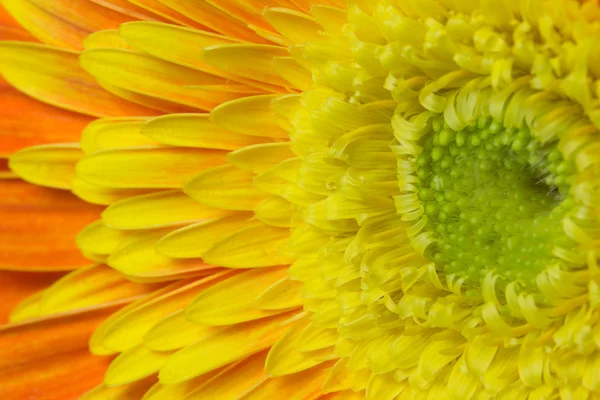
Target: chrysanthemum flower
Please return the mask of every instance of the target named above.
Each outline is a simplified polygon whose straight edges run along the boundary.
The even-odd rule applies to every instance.
[[[600,243],[600,6],[592,0],[2,0],[0,54],[0,155],[9,161],[0,171],[0,253],[1,311],[11,319],[0,331],[0,398],[82,399],[245,399],[330,400],[459,399],[600,399],[600,273],[596,246]]]

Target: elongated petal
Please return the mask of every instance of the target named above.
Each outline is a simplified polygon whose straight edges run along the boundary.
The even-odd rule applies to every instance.
[[[132,51],[117,49],[93,49],[83,52],[80,59],[84,69],[102,81],[133,92],[202,110],[209,110],[221,103],[241,97],[241,94],[218,91],[202,90],[201,87],[222,86],[226,87],[228,83],[226,79],[157,59],[153,57]]]
[[[191,321],[209,325],[229,325],[263,318],[287,310],[263,310],[255,306],[256,299],[264,290],[278,280],[285,276],[286,272],[284,268],[271,268],[267,269],[258,269],[246,271],[217,284],[201,293],[186,309],[186,315]]]
[[[156,285],[137,284],[129,281],[115,271],[103,265],[83,268],[73,272],[62,278],[44,292],[39,307],[39,315],[47,315],[68,310],[72,310],[119,301],[132,301],[158,288]]]
[[[159,352],[149,349],[141,344],[122,353],[115,359],[111,363],[105,375],[104,383],[110,386],[116,386],[134,382],[152,375],[158,371],[173,352]]]
[[[205,49],[203,59],[211,65],[226,72],[247,78],[271,84],[285,87],[290,84],[279,75],[272,63],[274,57],[280,57],[289,56],[287,49],[278,46],[274,46],[250,44],[232,44],[230,45],[217,45]]]
[[[180,191],[164,191],[130,198],[116,203],[107,208],[102,214],[103,221],[110,227],[121,229],[147,229],[181,225],[197,222],[211,220],[224,217],[231,214],[231,212],[216,208],[207,207],[195,201]]]
[[[157,380],[155,376],[152,376],[133,383],[114,387],[110,387],[104,384],[98,386],[81,397],[80,400],[140,400],[148,390],[151,387],[155,384]]]
[[[87,343],[90,336],[99,323],[118,308],[114,306],[81,313],[75,313],[31,321],[24,323],[4,325],[0,330],[0,391],[1,398],[30,398],[40,393],[48,393],[47,398],[54,400],[76,397],[100,383],[109,361],[105,358],[91,356],[87,350]]]
[[[88,224],[97,219],[101,211],[100,207],[86,204],[68,192],[37,187],[17,179],[8,181],[0,180],[1,195],[0,200],[0,216],[4,229],[0,230],[0,265],[1,269],[22,270],[69,270],[88,264],[74,244],[77,233]]]
[[[310,40],[318,40],[322,39],[319,34],[320,27],[313,18],[301,12],[288,9],[276,8],[266,8],[263,13],[265,17],[273,27],[289,40],[294,43],[304,43]]]
[[[32,43],[20,42],[2,42],[0,46],[0,72],[11,85],[28,95],[43,102],[69,110],[96,117],[107,116],[140,115],[156,115],[155,111],[134,104],[110,94],[99,86],[92,77],[80,67],[77,53]]]
[[[142,128],[141,133],[157,141],[168,145],[229,150],[233,150],[256,144],[261,143],[267,139],[234,133],[217,127],[215,123],[210,120],[208,114],[173,114],[155,118],[148,121]]]
[[[188,180],[202,170],[224,163],[226,153],[218,150],[208,150],[177,148],[138,148],[134,149],[122,149],[99,152],[83,159],[77,164],[76,170],[79,177],[91,183],[103,186],[119,188],[180,188]]]
[[[165,19],[172,23],[175,23],[181,25],[193,27],[201,29],[205,28],[204,26],[189,18],[184,14],[182,14],[164,4],[159,0],[127,0],[132,3]]]
[[[323,349],[316,352],[305,352],[299,351],[296,344],[309,323],[307,319],[296,322],[273,346],[269,352],[265,365],[265,371],[271,376],[277,376],[292,375],[311,368],[328,360],[337,358],[333,351],[333,347]]]
[[[264,172],[279,163],[285,160],[296,157],[296,154],[292,151],[290,143],[267,143],[248,146],[228,154],[227,158],[230,163],[243,170],[256,174]]]
[[[214,265],[206,263],[201,259],[174,259],[160,255],[156,252],[155,245],[159,238],[151,238],[138,241],[123,247],[114,253],[108,258],[107,263],[113,268],[126,275],[131,279],[150,282],[179,279],[184,277],[195,276],[203,276],[215,271],[216,267]]]
[[[205,337],[213,335],[223,327],[216,327],[189,321],[185,315],[184,310],[179,310],[174,313],[164,318],[155,325],[144,335],[143,342],[150,349],[158,351],[167,351],[179,349]]]
[[[244,399],[253,400],[262,400],[271,399],[278,396],[283,396],[287,399],[294,400],[302,400],[313,399],[322,394],[322,385],[327,376],[327,363],[296,374],[268,379],[255,387],[249,393],[244,396]]]
[[[119,351],[124,351],[142,342],[143,337],[153,325],[166,316],[182,308],[190,302],[198,293],[225,278],[226,274],[221,273],[196,281],[182,280],[157,291],[150,295],[127,306],[107,319],[94,334],[90,342],[90,350],[96,354],[108,354]]]
[[[302,303],[301,291],[302,283],[300,282],[291,280],[288,276],[285,276],[264,290],[256,299],[255,303],[256,307],[265,310],[280,310],[300,306]]]
[[[0,305],[0,325],[9,321],[9,316],[16,305],[26,298],[48,287],[65,274],[61,272],[49,273],[42,274],[18,271],[0,271],[0,287],[2,287],[2,295]]]
[[[253,387],[267,379],[264,369],[264,364],[267,352],[263,351],[252,355],[234,364],[228,369],[211,381],[189,394],[186,400],[198,400],[216,398],[223,400],[235,400],[240,398]]]
[[[210,371],[258,352],[273,344],[286,328],[283,324],[292,315],[288,314],[282,314],[277,316],[227,327],[211,337],[199,341],[179,351],[169,358],[159,373],[160,382],[166,384],[180,382]]]
[[[191,2],[184,0],[161,0],[170,7],[184,14],[198,22],[208,27],[229,37],[237,38],[256,43],[266,42],[264,39],[257,35],[251,30],[247,28],[246,24],[227,13],[205,2]]]
[[[75,2],[64,0],[5,0],[3,5],[19,23],[37,37],[47,44],[79,50],[86,35],[97,30],[116,28],[122,23],[133,20],[131,16],[125,15],[88,0]]]
[[[244,268],[263,267],[287,264],[291,263],[292,259],[281,252],[282,247],[289,237],[289,230],[285,229],[277,228],[261,224],[239,230],[227,236],[216,243],[205,253],[203,257],[206,262],[215,265],[225,266],[231,268]]]
[[[280,138],[288,139],[288,133],[277,124],[277,117],[272,106],[272,101],[280,97],[276,95],[265,95],[261,96],[256,96],[240,99],[228,102],[217,107],[211,112],[211,118],[219,127],[236,133],[254,136],[258,136]]]
[[[225,165],[209,169],[196,176],[185,184],[184,188],[184,192],[192,198],[205,205],[211,207],[219,207],[224,209],[244,211],[252,210],[268,196],[267,193],[254,187],[252,182],[253,174],[242,170],[230,165]]]
[[[249,219],[253,216],[249,213],[237,213],[231,216],[210,221],[197,223],[174,231],[162,237],[156,245],[156,251],[160,254],[174,258],[187,258],[200,257],[219,240],[231,232],[246,227],[252,226],[256,223]]]
[[[112,188],[96,185],[83,180],[80,177],[76,176],[71,183],[71,190],[75,195],[88,203],[102,205],[109,205],[121,200],[131,197],[155,192],[157,190],[149,189]]]
[[[9,167],[22,178],[32,183],[58,189],[69,189],[75,176],[75,165],[80,160],[83,155],[78,144],[62,144],[60,145],[44,145],[27,148],[16,153],[9,159]]]
[[[86,126],[82,132],[80,141],[82,150],[88,154],[103,150],[116,148],[144,146],[159,145],[159,143],[141,134],[141,129],[147,119],[138,117],[124,117],[122,118],[107,118],[97,120]]]
[[[53,107],[35,100],[11,88],[2,88],[0,92],[0,154],[7,155],[28,146],[65,142],[78,142],[82,129],[93,119],[83,115]]]

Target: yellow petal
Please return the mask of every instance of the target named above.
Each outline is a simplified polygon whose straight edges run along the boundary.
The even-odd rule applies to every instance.
[[[125,351],[112,361],[105,375],[104,383],[109,386],[116,386],[131,383],[149,376],[157,372],[173,352],[158,352],[147,348],[142,344]]]
[[[71,191],[80,198],[89,203],[103,205],[109,205],[117,201],[137,195],[147,194],[154,191],[151,189],[127,189],[109,188],[97,185],[95,185],[83,180],[77,176],[75,176],[72,182]]]
[[[239,399],[253,387],[267,379],[264,369],[264,364],[267,352],[263,351],[252,355],[241,361],[235,363],[228,369],[211,381],[189,394],[186,400],[202,400],[206,399],[235,400]]]
[[[158,145],[159,143],[141,134],[141,128],[146,120],[146,118],[126,117],[121,118],[105,118],[94,121],[88,125],[82,132],[80,141],[82,150],[88,154],[103,150],[116,148],[152,145]]]
[[[132,49],[119,35],[118,30],[114,29],[115,30],[110,30],[105,30],[99,31],[92,33],[86,37],[83,42],[83,45],[86,50],[98,48],[105,48],[128,49]]]
[[[285,87],[289,83],[281,78],[272,63],[273,57],[289,56],[287,49],[277,46],[250,44],[227,44],[208,47],[204,49],[203,59],[211,65],[222,70],[236,75],[255,80]]]
[[[225,237],[213,245],[203,256],[205,261],[213,265],[224,266],[231,268],[246,268],[263,267],[288,264],[294,261],[288,256],[282,254],[281,250],[282,246],[286,243],[289,237],[289,230],[269,226],[261,223],[250,227],[241,229]]]
[[[293,43],[304,43],[313,40],[323,40],[319,33],[320,27],[313,18],[301,12],[283,8],[275,8],[267,7],[262,13],[272,26],[286,38]]]
[[[188,180],[202,170],[224,163],[226,153],[218,150],[177,148],[152,148],[106,150],[83,158],[76,166],[77,175],[82,179],[97,185],[118,188],[180,188]]]
[[[147,391],[142,400],[162,400],[189,399],[186,397],[196,390],[208,384],[226,371],[232,368],[232,366],[225,366],[197,377],[177,384],[164,385],[157,383],[149,390]]]
[[[108,258],[107,263],[113,268],[128,276],[131,279],[141,282],[154,282],[179,279],[191,276],[204,276],[215,271],[215,266],[206,263],[201,259],[174,259],[160,255],[156,251],[154,247],[159,238],[150,238],[148,239],[140,240],[120,248],[116,251]]]
[[[278,124],[280,118],[276,115],[272,106],[272,102],[281,96],[276,95],[263,95],[244,98],[227,102],[215,108],[211,113],[211,118],[219,127],[236,133],[254,136],[281,138],[288,139],[289,133]]]
[[[103,265],[82,268],[67,275],[56,282],[46,290],[39,304],[38,315],[47,315],[68,310],[72,310],[118,301],[132,301],[158,287],[130,282],[117,272]]]
[[[205,205],[211,207],[218,207],[228,210],[252,210],[266,198],[267,194],[261,190],[253,187],[252,180],[253,174],[242,170],[230,165],[224,165],[208,169],[197,175],[185,184],[184,188],[184,192],[192,198]]]
[[[263,142],[266,139],[231,132],[218,127],[215,123],[210,120],[208,114],[172,114],[155,118],[148,121],[142,128],[142,134],[159,142],[170,145],[179,146],[233,150]]]
[[[302,352],[298,350],[296,343],[308,325],[308,317],[295,323],[273,346],[269,352],[265,365],[265,370],[269,376],[277,376],[292,375],[311,368],[326,361],[338,357],[334,354],[333,347],[326,348],[313,352]]]
[[[302,306],[302,300],[301,293],[302,283],[300,282],[291,280],[288,276],[286,276],[275,282],[256,297],[255,306],[264,310],[278,310]]]
[[[164,24],[149,22],[131,22],[120,26],[119,33],[124,40],[132,46],[156,57],[170,62],[229,79],[234,82],[238,82],[250,87],[269,92],[279,92],[283,89],[274,85],[250,79],[216,68],[205,61],[203,57],[205,48],[218,45],[239,43],[235,38],[198,30],[181,27],[170,24]],[[252,35],[257,36],[251,31]]]
[[[43,145],[27,148],[12,155],[9,160],[9,167],[23,179],[35,184],[60,189],[69,189],[75,176],[75,165],[83,155],[78,144],[62,144],[58,145]]]
[[[279,74],[294,87],[303,91],[309,90],[313,87],[312,74],[293,58],[291,57],[277,57],[273,59],[273,64]]]
[[[76,244],[84,253],[98,255],[109,255],[116,249],[124,238],[126,234],[125,232],[106,226],[103,221],[99,220],[87,226],[78,233],[76,240]]]
[[[155,111],[129,102],[113,95],[104,90],[95,82],[94,78],[84,71],[79,64],[78,53],[32,43],[4,41],[0,45],[0,72],[11,85],[34,98],[58,107],[96,117],[109,116],[144,115],[156,115]]]
[[[292,220],[295,213],[294,209],[290,202],[278,196],[271,196],[267,198],[256,207],[255,212],[256,218],[258,219],[266,224],[277,227],[288,228],[292,226],[293,224]]]
[[[228,81],[223,78],[157,59],[151,56],[120,49],[94,49],[84,51],[80,58],[82,67],[91,74],[100,80],[120,88],[144,95],[203,110],[208,110],[223,102],[238,98],[241,95],[233,93],[208,91],[191,88],[192,85],[208,86],[213,85],[227,85]]]
[[[296,155],[291,149],[291,143],[268,143],[266,144],[258,144],[246,147],[232,152],[228,154],[227,159],[233,165],[243,170],[256,174],[263,172],[271,168],[275,165],[285,160],[296,157]]]
[[[212,221],[197,223],[174,231],[161,238],[156,245],[156,251],[160,254],[174,258],[187,258],[200,257],[219,240],[228,234],[244,227],[253,226],[256,222],[249,220],[252,216],[251,213],[236,213],[234,215]]]
[[[198,293],[227,276],[224,272],[195,281],[181,280],[155,292],[143,299],[137,301],[123,308],[112,315],[99,326],[90,340],[90,350],[95,354],[110,354],[114,352],[121,352],[131,348],[142,342],[144,334],[159,321],[166,316],[186,306]]]
[[[159,381],[164,384],[177,383],[194,377],[239,360],[266,348],[273,344],[276,340],[287,327],[283,324],[292,316],[287,313],[271,317],[236,325],[229,326],[212,336],[202,339],[179,351],[172,356],[159,371]]]
[[[257,269],[246,271],[217,284],[201,293],[186,309],[186,316],[193,322],[210,325],[229,325],[259,319],[282,312],[287,310],[263,310],[255,306],[256,298],[267,288],[286,275],[286,270],[282,268],[270,268],[266,269]]]
[[[168,351],[182,348],[204,337],[211,336],[223,328],[191,322],[187,319],[183,310],[179,310],[161,320],[150,329],[143,337],[144,344],[150,349],[158,351]]]
[[[232,213],[216,208],[205,207],[178,190],[173,191],[163,191],[129,198],[115,203],[108,207],[102,214],[103,221],[110,227],[121,229],[149,229],[172,226],[185,225],[196,222],[210,220],[223,217]]]
[[[338,338],[338,334],[336,329],[331,329],[323,328],[311,323],[309,323],[301,334],[296,343],[297,349],[301,351],[312,351],[321,349],[335,345]]]
[[[399,383],[394,378],[393,373],[389,373],[385,374],[373,374],[368,384],[366,394],[366,400],[392,400],[408,386],[408,382],[405,380]]]

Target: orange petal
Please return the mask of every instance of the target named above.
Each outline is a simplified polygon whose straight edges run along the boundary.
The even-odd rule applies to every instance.
[[[89,263],[80,253],[75,244],[75,237],[80,230],[99,217],[101,207],[86,204],[68,192],[34,186],[19,180],[0,180],[0,219],[4,225],[0,233],[0,268],[12,270],[70,270]]]
[[[102,384],[90,391],[80,398],[79,400],[140,400],[144,395],[157,381],[156,376],[152,376],[129,384],[112,387]]]
[[[75,398],[100,383],[110,360],[104,357],[95,357],[90,355],[87,349],[87,344],[90,336],[98,324],[119,308],[114,306],[81,313],[65,314],[51,318],[41,319],[23,323],[6,325],[0,329],[0,391],[0,398],[13,399],[25,399],[35,398],[42,394],[44,399],[59,400]]]
[[[10,313],[15,305],[27,297],[46,288],[63,275],[63,272],[49,273],[34,273],[18,271],[0,271],[0,324],[8,322]]]
[[[28,41],[32,41],[34,42],[38,40],[25,30],[23,28],[6,10],[3,6],[0,5],[0,40],[11,40]]]
[[[83,48],[83,39],[89,34],[97,30],[116,28],[122,23],[135,19],[130,16],[125,15],[87,0],[73,2],[69,0],[4,0],[3,4],[7,10],[19,23],[36,37],[47,44],[79,50]]]
[[[330,363],[326,363],[308,370],[295,374],[269,379],[252,389],[249,393],[244,396],[244,400],[266,400],[280,397],[289,400],[307,400],[314,399],[323,393],[321,388],[327,376]]]
[[[128,0],[132,3],[144,9],[152,12],[173,23],[205,30],[211,30],[203,25],[189,18],[184,14],[180,13],[174,9],[167,6],[160,0]]]
[[[38,100],[65,109],[96,117],[104,116],[157,115],[156,111],[134,104],[110,94],[98,85],[92,77],[80,67],[78,53],[33,43],[21,42],[0,42],[0,72],[3,76],[12,86]]]
[[[192,2],[188,0],[162,0],[163,3],[195,20],[195,21],[229,37],[233,37],[255,43],[269,43],[264,39],[257,35],[251,30],[241,21],[233,17],[229,14],[205,2]]]
[[[28,146],[61,142],[76,142],[85,126],[92,121],[92,118],[76,113],[64,110],[42,103],[23,94],[12,88],[0,89],[0,155],[7,155]]]

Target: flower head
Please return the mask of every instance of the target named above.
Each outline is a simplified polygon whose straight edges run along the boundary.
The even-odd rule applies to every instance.
[[[285,397],[295,399],[593,399],[600,395],[599,356],[598,191],[600,187],[597,81],[600,8],[595,1],[555,0],[498,1],[396,0],[299,1],[183,0],[79,0],[73,9],[68,1],[4,0],[6,10],[42,43],[7,41],[0,43],[0,73],[28,104],[65,121],[66,139],[35,123],[41,141],[24,142],[18,127],[9,169],[27,182],[64,191],[47,193],[65,226],[57,237],[75,241],[90,266],[61,241],[63,253],[41,246],[51,257],[30,257],[26,247],[8,255],[4,268],[76,269],[15,307],[5,333],[36,327],[33,318],[54,323],[95,313],[89,351],[98,356],[114,355],[101,385],[84,395],[84,399],[251,399]],[[77,201],[68,191],[94,206]]]

